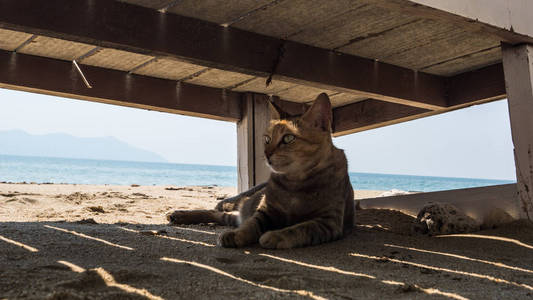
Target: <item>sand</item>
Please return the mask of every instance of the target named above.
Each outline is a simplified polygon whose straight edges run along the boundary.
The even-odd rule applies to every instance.
[[[256,246],[240,249],[223,249],[215,246],[216,235],[228,228],[211,224],[188,226],[167,226],[165,213],[177,209],[213,208],[219,199],[237,193],[234,188],[213,187],[123,186],[0,184],[0,299],[268,299],[432,299],[436,298],[461,299],[533,299],[533,226],[520,222],[474,234],[437,237],[411,235],[410,228],[413,217],[395,211],[372,209],[357,211],[358,225],[354,232],[342,240],[313,247],[287,250],[266,250]],[[372,197],[382,193],[375,191],[356,191],[356,198]]]

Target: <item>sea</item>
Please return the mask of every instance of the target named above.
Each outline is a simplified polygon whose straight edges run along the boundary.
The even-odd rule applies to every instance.
[[[237,186],[237,169],[233,166],[221,166],[190,164],[143,162],[103,160],[24,156],[0,155],[0,182],[54,183],[112,185],[171,185],[175,186],[200,185]],[[514,183],[513,181],[501,180],[439,177],[364,173],[349,172],[351,183],[355,189],[366,190],[379,190],[386,191],[395,190],[424,192]]]

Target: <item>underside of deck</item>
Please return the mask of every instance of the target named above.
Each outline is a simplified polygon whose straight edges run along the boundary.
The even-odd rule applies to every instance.
[[[320,93],[325,92],[330,96],[334,109],[334,136],[342,135],[414,119],[505,97],[505,91],[500,44],[521,37],[511,37],[470,26],[466,19],[461,22],[452,22],[444,15],[432,13],[428,9],[410,1],[274,1],[270,0],[256,1],[77,1],[53,0],[35,5],[35,1],[5,1],[0,4],[0,60],[3,69],[13,70],[0,79],[0,86],[61,95],[84,99],[232,121],[240,120],[241,101],[238,95],[248,92],[270,95],[277,101],[295,103],[290,107],[300,111]],[[78,75],[70,72],[72,60],[76,60],[94,89],[88,90]],[[197,93],[182,92],[182,86],[186,90],[194,89]],[[223,110],[214,103],[223,103]]]

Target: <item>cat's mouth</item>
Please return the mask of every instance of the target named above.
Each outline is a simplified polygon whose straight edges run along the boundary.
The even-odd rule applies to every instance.
[[[271,159],[267,159],[265,163],[270,169],[273,173],[275,173],[282,174],[286,172],[284,169],[290,165],[290,162],[288,162],[272,161]]]

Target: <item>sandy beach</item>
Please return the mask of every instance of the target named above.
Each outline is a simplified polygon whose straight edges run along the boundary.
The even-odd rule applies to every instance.
[[[266,250],[256,246],[240,249],[223,249],[215,246],[216,235],[228,228],[211,224],[188,226],[168,226],[164,214],[175,209],[212,209],[219,200],[235,194],[237,189],[213,186],[180,187],[174,186],[113,186],[45,184],[4,184],[0,186],[0,299],[307,299],[488,299],[530,299],[533,295],[533,227],[521,222],[473,234],[430,237],[411,234],[410,228],[413,217],[395,211],[372,209],[357,211],[357,230],[342,240],[313,247],[288,250]],[[371,198],[383,193],[378,191],[355,191],[356,198]]]

